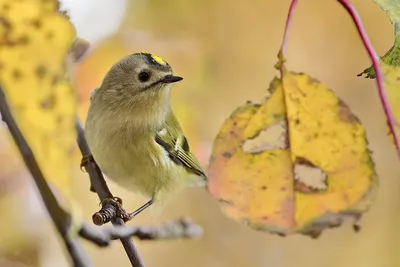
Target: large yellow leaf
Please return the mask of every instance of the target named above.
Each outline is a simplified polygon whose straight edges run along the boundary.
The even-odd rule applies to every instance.
[[[317,237],[324,228],[340,225],[344,219],[350,219],[355,226],[359,216],[370,207],[376,195],[377,182],[374,168],[367,145],[364,127],[344,103],[333,94],[327,87],[307,75],[301,73],[287,72],[282,79],[274,78],[269,89],[270,96],[261,104],[248,103],[238,108],[222,126],[213,146],[213,151],[208,172],[208,190],[221,202],[224,212],[230,217],[248,224],[253,228],[286,235],[297,232]]]
[[[71,155],[76,147],[75,140],[74,120],[75,112],[75,96],[74,92],[65,76],[65,58],[75,34],[74,29],[66,17],[57,13],[58,1],[52,0],[19,0],[0,0],[0,83],[11,106],[13,114],[23,134],[31,148],[47,180],[67,199],[70,187]]]

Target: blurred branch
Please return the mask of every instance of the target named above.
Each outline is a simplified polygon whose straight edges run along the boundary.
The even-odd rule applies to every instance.
[[[85,267],[92,266],[80,243],[76,238],[72,238],[69,234],[69,231],[71,223],[71,216],[60,207],[54,195],[46,181],[30,148],[13,118],[8,104],[6,100],[6,96],[0,86],[0,112],[2,115],[2,120],[6,123],[11,134],[23,158],[23,159],[33,178],[39,191],[44,204],[57,230],[62,238],[75,267]]]
[[[388,120],[388,124],[392,135],[394,139],[394,143],[399,157],[400,159],[400,138],[395,129],[397,123],[393,113],[390,107],[389,102],[384,89],[383,76],[379,61],[381,60],[378,55],[375,51],[373,47],[363,26],[361,19],[358,14],[355,8],[351,4],[348,0],[338,0],[340,4],[344,7],[351,17],[354,23],[371,60],[376,75],[376,79],[378,90],[379,95],[383,108]]]
[[[188,238],[198,237],[202,232],[202,228],[194,224],[188,219],[182,219],[167,223],[161,226],[152,226],[126,227],[116,226],[107,228],[105,227],[101,228],[85,225],[80,229],[80,235],[84,238],[92,241],[100,246],[107,246],[111,240],[134,236],[142,240],[155,240],[179,238],[185,237]]]
[[[92,266],[78,239],[69,234],[71,223],[71,215],[64,210],[59,204],[45,179],[31,150],[13,118],[4,93],[0,86],[0,112],[2,115],[2,120],[6,123],[11,134],[37,186],[44,204],[56,228],[63,240],[75,267],[87,267]],[[134,236],[142,240],[147,240],[179,238],[192,238],[201,234],[202,229],[190,221],[186,219],[175,221],[159,226],[123,227],[124,223],[121,219],[115,217],[114,224],[118,227],[104,228],[100,228],[83,223],[79,230],[79,236],[92,242],[100,246],[108,246],[111,240],[121,239],[132,265],[136,267],[140,266],[144,266],[130,237]],[[99,176],[94,175],[94,186],[97,192],[101,192],[100,197],[112,196],[99,169],[94,162],[95,167],[98,171]],[[80,139],[80,146],[88,146],[83,138],[83,145]],[[89,167],[89,172],[93,168]]]

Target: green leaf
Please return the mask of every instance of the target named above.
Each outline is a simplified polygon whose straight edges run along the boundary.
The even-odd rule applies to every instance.
[[[394,26],[395,41],[393,46],[386,52],[384,56],[381,57],[381,62],[391,66],[400,66],[400,34],[398,26],[400,22],[400,0],[374,0],[387,14],[391,22]],[[356,76],[362,76],[364,73],[366,78],[375,79],[375,73],[372,66],[371,66]]]

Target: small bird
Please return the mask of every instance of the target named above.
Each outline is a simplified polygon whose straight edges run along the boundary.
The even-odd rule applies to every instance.
[[[125,57],[111,67],[105,76],[100,87],[92,92],[89,109],[85,125],[85,135],[94,160],[107,177],[126,189],[148,197],[149,201],[134,212],[130,214],[132,218],[153,203],[163,203],[175,193],[186,186],[205,186],[206,176],[197,159],[190,150],[188,142],[170,106],[170,93],[172,84],[180,81],[184,78],[173,75],[171,66],[161,58],[151,53],[135,53]]]

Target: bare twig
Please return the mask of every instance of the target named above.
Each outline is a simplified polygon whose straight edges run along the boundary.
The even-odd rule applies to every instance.
[[[125,226],[103,227],[102,228],[91,226],[86,224],[81,228],[80,233],[82,237],[95,243],[100,246],[107,246],[110,242],[112,240],[134,236],[141,240],[155,240],[181,238],[193,238],[202,235],[202,228],[194,224],[188,219],[182,219],[167,223],[161,226],[137,226],[129,227]]]
[[[392,135],[394,139],[395,146],[399,157],[400,157],[400,138],[397,133],[395,127],[397,123],[392,111],[384,88],[382,71],[380,67],[379,58],[373,47],[363,26],[361,19],[358,14],[355,8],[351,4],[348,0],[338,0],[339,2],[346,10],[352,18],[354,23],[366,49],[372,62],[373,67],[376,75],[376,80],[380,99],[382,103],[383,108],[388,120],[388,124]]]
[[[44,177],[34,156],[34,155],[12,116],[10,109],[6,100],[6,96],[0,86],[0,112],[2,115],[2,120],[6,123],[11,134],[23,158],[23,159],[33,178],[39,191],[45,207],[49,213],[51,218],[65,245],[73,262],[75,267],[85,267],[92,266],[80,243],[76,238],[69,237],[69,232],[71,221],[71,216],[60,207],[54,195]]]
[[[108,187],[100,169],[94,161],[89,161],[87,164],[88,171],[90,179],[91,185],[101,200],[108,198],[114,198]],[[139,253],[136,247],[133,242],[130,238],[125,237],[120,239],[122,244],[131,263],[135,267],[145,267],[144,263],[140,257]],[[77,117],[76,122],[76,126],[78,135],[77,140],[82,156],[87,156],[92,154],[88,146],[84,136],[84,131],[81,122]],[[124,221],[120,218],[116,218],[112,221],[113,225],[120,226],[125,225]]]

